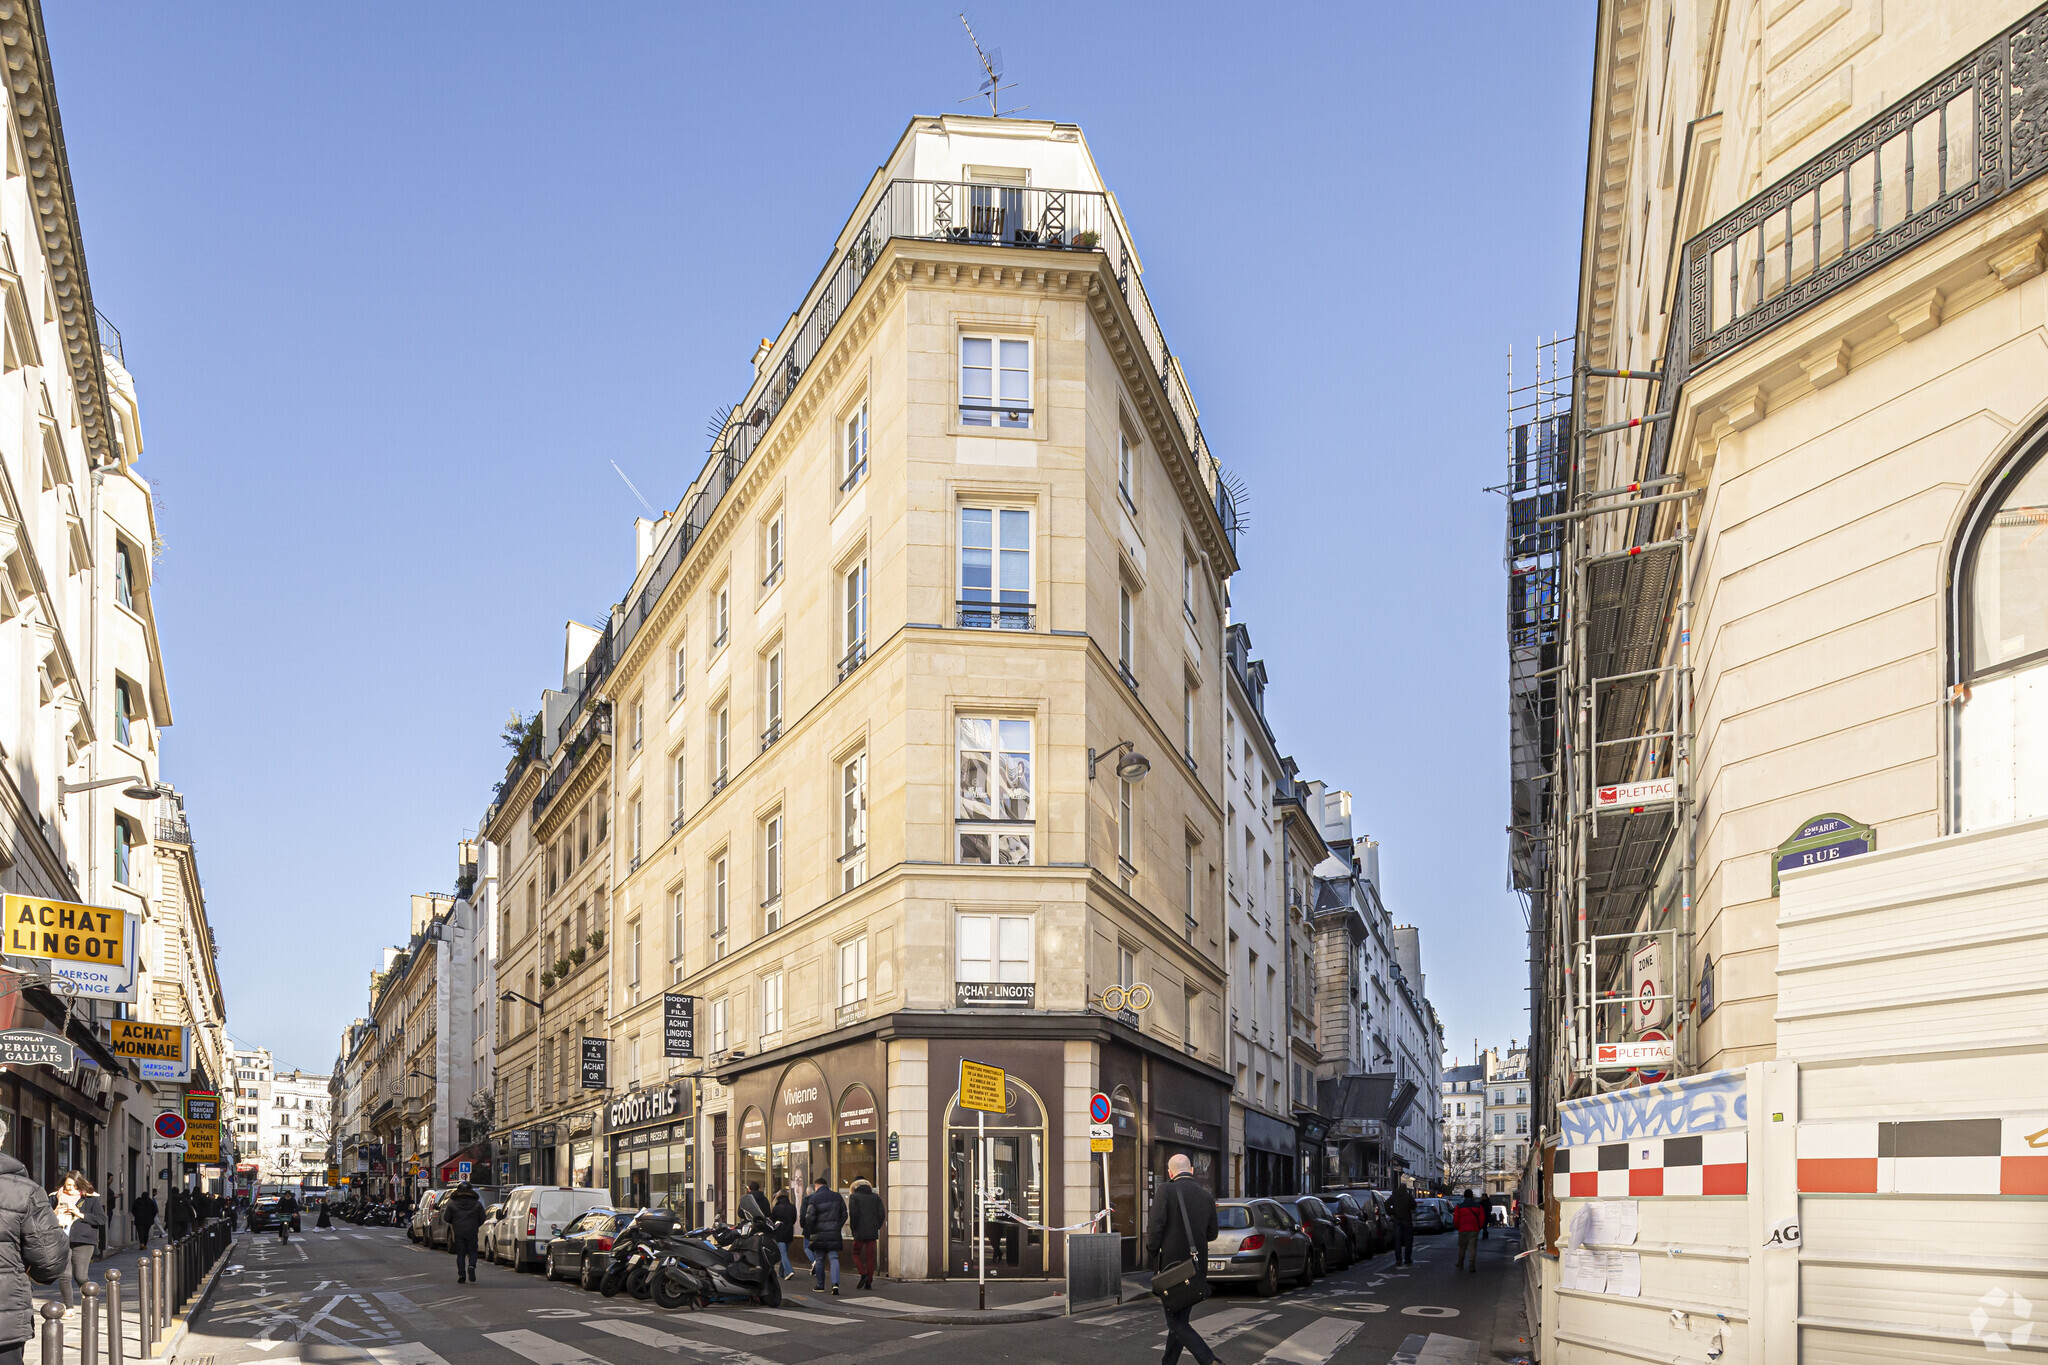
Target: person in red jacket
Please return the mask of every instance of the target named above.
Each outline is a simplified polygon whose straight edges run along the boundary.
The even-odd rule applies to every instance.
[[[1464,1200],[1454,1209],[1453,1222],[1458,1238],[1458,1258],[1455,1269],[1466,1269],[1468,1258],[1472,1274],[1477,1272],[1478,1244],[1488,1216],[1487,1206],[1477,1196],[1474,1190],[1467,1188],[1464,1193]]]

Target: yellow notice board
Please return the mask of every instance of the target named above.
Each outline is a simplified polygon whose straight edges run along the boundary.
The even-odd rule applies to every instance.
[[[1006,1076],[1003,1068],[962,1059],[960,1063],[959,1091],[960,1097],[959,1103],[962,1108],[987,1112],[1001,1113],[1007,1111],[1006,1092]]]
[[[4,899],[5,952],[11,955],[121,967],[128,961],[128,915],[116,909],[9,894]]]

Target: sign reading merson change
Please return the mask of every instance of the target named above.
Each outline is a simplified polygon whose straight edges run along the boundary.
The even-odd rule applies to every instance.
[[[4,953],[50,962],[52,974],[73,983],[78,994],[91,998],[132,1001],[134,930],[130,915],[118,909],[8,894],[4,898]]]
[[[187,1081],[191,1078],[185,1031],[182,1026],[127,1020],[110,1021],[112,1032],[112,1049],[117,1056],[135,1060],[141,1079],[152,1080]]]

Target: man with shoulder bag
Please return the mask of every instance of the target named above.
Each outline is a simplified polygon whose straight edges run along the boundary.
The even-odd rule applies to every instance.
[[[1146,1249],[1154,1270],[1152,1292],[1161,1302],[1168,1328],[1161,1365],[1175,1365],[1185,1346],[1199,1365],[1212,1365],[1216,1357],[1188,1320],[1193,1308],[1209,1295],[1205,1275],[1207,1246],[1219,1233],[1214,1198],[1193,1179],[1191,1160],[1178,1153],[1167,1162],[1168,1181],[1152,1205],[1146,1233]]]

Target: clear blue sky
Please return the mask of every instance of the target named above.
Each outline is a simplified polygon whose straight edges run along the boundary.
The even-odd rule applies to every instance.
[[[791,6],[45,3],[95,299],[125,334],[166,545],[155,588],[174,711],[164,772],[187,793],[236,1036],[273,1047],[284,1065],[327,1068],[381,946],[406,933],[407,893],[452,885],[456,840],[476,823],[505,759],[499,724],[558,676],[564,619],[598,620],[629,583],[634,501],[607,461],[668,506],[702,462],[706,418],[744,393],[753,346],[795,307],[862,186],[913,115],[964,110],[980,76],[950,3]],[[1378,838],[1394,917],[1423,926],[1424,966],[1454,1054],[1526,1034],[1523,919],[1505,884],[1505,708],[1500,499],[1505,346],[1571,327],[1590,55],[1590,6],[976,5],[968,17],[1003,54],[1027,115],[1080,123],[1131,221],[1169,342],[1190,373],[1213,449],[1252,489],[1235,609],[1271,670],[1271,719],[1306,773],[1355,791],[1357,827]]]

